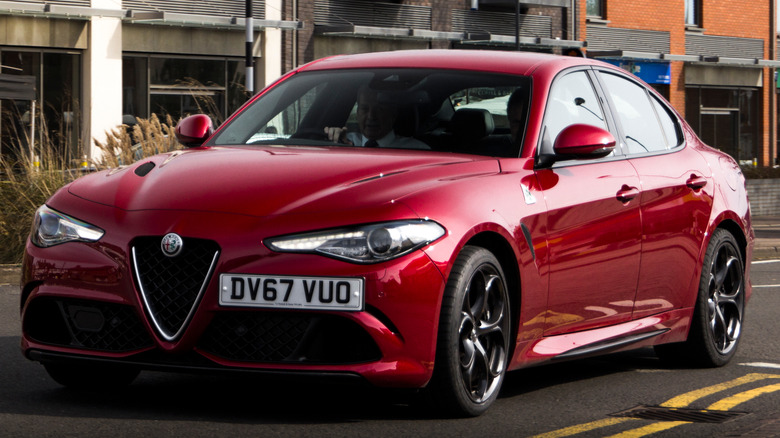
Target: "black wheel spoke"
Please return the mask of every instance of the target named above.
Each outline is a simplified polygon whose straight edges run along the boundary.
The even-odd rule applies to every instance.
[[[462,316],[460,332],[460,357],[461,367],[465,368],[470,370],[473,365],[474,359],[475,361],[476,348],[474,344],[474,339],[471,335],[473,326],[474,326],[472,317],[464,312]]]
[[[463,307],[468,307],[469,314],[477,321],[479,321],[486,309],[488,297],[487,290],[487,282],[482,271],[480,271],[475,274],[473,279],[469,285],[469,289],[467,291],[467,296]]]
[[[488,389],[490,382],[486,377],[488,370],[488,362],[486,352],[482,344],[478,340],[475,344],[475,355],[474,360],[468,370],[464,370],[464,382],[469,389],[472,396],[475,400],[481,400],[485,395]]]
[[[726,335],[725,337],[727,323],[723,314],[720,307],[716,306],[714,313],[711,319],[710,327],[713,334],[716,346],[722,351],[726,346]]]
[[[722,288],[728,272],[725,262],[719,256],[716,260],[713,268],[714,286],[719,289]]]

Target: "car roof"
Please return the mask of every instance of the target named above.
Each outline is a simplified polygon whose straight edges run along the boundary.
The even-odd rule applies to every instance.
[[[309,71],[335,69],[374,68],[428,68],[464,70],[529,75],[542,65],[554,71],[577,65],[606,65],[598,61],[590,59],[531,52],[520,52],[477,50],[430,49],[432,50],[406,50],[387,52],[379,52],[348,55],[339,55],[321,59],[303,66],[299,71]]]

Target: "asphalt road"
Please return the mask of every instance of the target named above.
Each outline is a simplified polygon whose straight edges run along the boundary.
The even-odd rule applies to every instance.
[[[306,385],[233,376],[200,376],[145,372],[129,388],[120,392],[75,392],[61,388],[49,378],[41,366],[23,358],[19,351],[18,286],[0,286],[0,437],[106,437],[207,436],[256,437],[293,436],[300,437],[347,436],[366,437],[431,436],[594,437],[609,436],[625,432],[630,436],[677,437],[759,437],[780,436],[780,345],[776,341],[780,328],[780,260],[752,264],[754,295],[749,304],[742,344],[734,361],[722,369],[673,369],[662,366],[649,349],[599,358],[544,366],[510,373],[498,401],[487,414],[475,419],[442,419],[416,406],[408,394],[377,391],[369,388],[328,385]],[[611,416],[641,405],[715,410],[743,414],[725,423],[657,421]]]

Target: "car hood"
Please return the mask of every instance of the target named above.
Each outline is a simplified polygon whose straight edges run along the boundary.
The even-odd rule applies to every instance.
[[[432,188],[448,180],[499,172],[498,160],[488,157],[376,149],[368,151],[348,148],[236,147],[193,148],[143,159],[127,167],[97,173],[80,178],[69,186],[68,193],[90,201],[127,210],[182,210],[218,212],[261,216],[290,213],[311,213],[375,207],[396,200],[415,192]]]

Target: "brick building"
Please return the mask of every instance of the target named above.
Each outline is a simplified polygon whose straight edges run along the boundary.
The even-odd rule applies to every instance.
[[[361,0],[295,0],[285,2],[285,19],[303,21],[305,27],[297,32],[283,35],[285,47],[283,51],[285,70],[303,63],[329,55],[387,50],[441,48],[459,48],[559,52],[563,50],[583,48],[584,43],[575,39],[572,32],[576,22],[571,0],[530,0],[520,3],[510,0],[419,0],[376,2]]]
[[[743,163],[756,163],[763,166],[774,164],[777,156],[777,105],[774,69],[780,65],[776,60],[776,0],[684,0],[672,2],[661,0],[632,1],[628,0],[579,0],[584,13],[579,16],[582,33],[579,38],[588,42],[588,55],[619,65],[634,72],[662,92],[683,115],[705,142],[727,152]]]
[[[332,54],[408,49],[449,48],[538,51],[596,57],[632,71],[665,95],[707,143],[726,151],[742,162],[770,166],[777,158],[775,70],[780,64],[776,59],[776,0],[254,0],[253,81],[259,88],[295,66]],[[192,79],[208,86],[197,91],[215,98],[221,118],[235,109],[245,98],[241,91],[245,78],[244,0],[0,0],[0,75],[24,75],[33,79],[38,107],[71,124],[68,132],[81,137],[71,154],[93,153],[90,140],[128,119],[166,113],[176,116],[198,110],[185,83]],[[8,109],[24,114],[31,102],[12,101],[0,95],[2,154],[6,155],[9,132]]]
[[[285,17],[306,23],[303,30],[284,35],[283,63],[285,71],[308,61],[333,54],[420,48],[457,48],[546,51],[556,53],[582,52],[632,71],[665,95],[707,143],[728,152],[742,163],[773,164],[777,156],[775,68],[780,65],[776,60],[776,0],[678,0],[527,0],[409,0],[390,2],[371,2],[359,0],[286,1]]]

